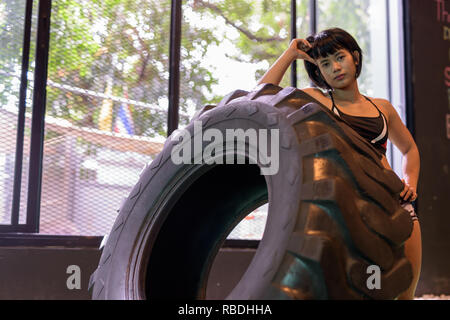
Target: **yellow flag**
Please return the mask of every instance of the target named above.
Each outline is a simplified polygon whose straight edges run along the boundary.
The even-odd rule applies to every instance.
[[[101,130],[110,132],[112,129],[112,116],[113,102],[110,98],[105,98],[102,103],[102,104],[99,116],[98,125],[99,129]],[[107,87],[104,94],[110,96],[112,92],[112,86],[111,82],[108,82]]]

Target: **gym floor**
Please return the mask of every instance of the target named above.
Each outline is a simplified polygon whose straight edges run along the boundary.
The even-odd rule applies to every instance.
[[[450,300],[450,295],[443,295],[437,296],[430,294],[426,294],[420,297],[415,297],[414,300]]]

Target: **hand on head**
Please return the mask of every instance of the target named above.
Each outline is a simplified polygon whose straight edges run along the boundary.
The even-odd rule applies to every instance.
[[[303,59],[308,61],[316,65],[316,61],[305,52],[309,51],[312,47],[311,45],[307,40],[303,39],[293,39],[290,44],[289,48],[292,50],[297,53],[297,59]]]

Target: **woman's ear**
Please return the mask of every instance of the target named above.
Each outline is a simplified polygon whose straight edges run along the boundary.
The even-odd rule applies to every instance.
[[[354,53],[352,54],[355,61],[355,64],[358,65],[360,61],[360,55],[358,51],[356,50],[352,52]]]
[[[322,80],[323,80],[323,78],[321,72],[319,68],[317,68],[315,72],[318,77]]]

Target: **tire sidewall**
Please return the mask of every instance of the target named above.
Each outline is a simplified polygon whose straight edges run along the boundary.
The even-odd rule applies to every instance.
[[[104,278],[104,298],[109,299],[145,299],[144,289],[138,285],[145,282],[137,279],[145,273],[148,258],[160,227],[171,210],[160,210],[169,201],[172,206],[181,195],[180,188],[186,189],[202,174],[214,166],[203,164],[175,164],[170,160],[172,150],[177,143],[172,134],[167,140],[162,151],[143,171],[138,182],[121,208],[102,255],[110,255],[108,268],[98,270],[104,274],[96,276]],[[225,129],[279,129],[279,168],[277,174],[265,176],[269,194],[269,210],[264,235],[252,262],[231,296],[238,299],[258,299],[258,293],[262,293],[277,270],[296,220],[296,216],[300,204],[299,195],[302,177],[299,144],[294,130],[279,110],[265,103],[249,101],[237,101],[220,108],[210,109],[196,120],[202,121],[202,129],[216,128],[221,131],[226,142]],[[193,137],[194,130],[192,121],[184,130],[188,130]],[[210,142],[202,141],[202,152]]]

